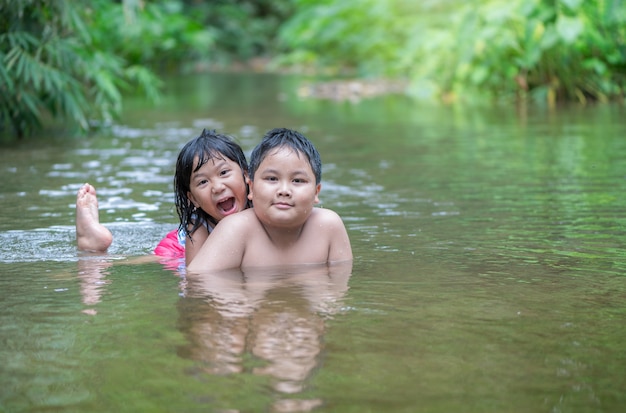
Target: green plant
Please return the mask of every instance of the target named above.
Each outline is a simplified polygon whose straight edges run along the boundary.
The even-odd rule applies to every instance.
[[[65,0],[0,0],[0,102],[0,129],[20,137],[41,128],[45,118],[64,119],[84,130],[89,129],[89,121],[94,118],[107,120],[120,113],[122,101],[121,91],[129,88],[131,84],[139,85],[152,98],[158,97],[159,80],[147,69],[137,65],[129,65],[122,59],[109,52],[95,48],[91,32],[85,24],[83,4]]]
[[[185,63],[208,59],[215,46],[215,34],[212,29],[204,27],[199,20],[188,15],[188,11],[182,2],[174,0],[145,2],[136,0],[129,0],[119,3],[108,0],[94,0],[85,11],[85,17],[92,28],[92,44],[95,49],[113,54],[123,59],[129,65],[140,65],[158,70],[186,68]]]
[[[214,0],[209,2],[188,1],[186,13],[194,16],[196,20],[202,22],[209,28],[214,37],[214,55],[212,60],[226,62],[234,60],[246,60],[257,57],[270,55],[274,53],[276,48],[275,41],[279,28],[294,11],[293,0]]]
[[[394,72],[393,63],[397,55],[398,46],[403,40],[404,29],[401,24],[402,17],[398,15],[396,4],[389,0],[354,0],[349,2],[331,0],[321,1],[299,0],[293,17],[282,25],[279,34],[279,39],[287,55],[280,58],[282,64],[305,64],[324,68],[333,67],[337,70],[348,68],[354,69],[364,76]]]
[[[349,2],[338,0],[297,0],[296,14],[282,27],[281,36],[285,52],[280,61],[284,63],[328,66],[336,68],[352,67],[362,76],[400,76],[412,79],[408,94],[420,99],[441,99],[451,101],[513,98],[524,99],[528,97],[553,104],[558,101],[603,101],[611,99],[623,99],[626,85],[626,4],[621,0],[487,0],[467,2],[460,0],[426,0],[419,2],[408,0],[357,0]]]

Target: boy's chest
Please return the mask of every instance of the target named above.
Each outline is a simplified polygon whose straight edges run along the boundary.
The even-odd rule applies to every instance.
[[[297,265],[304,264],[310,264],[327,263],[329,249],[326,242],[299,242],[298,245],[287,247],[279,247],[266,240],[265,242],[256,243],[252,242],[246,249],[242,261],[242,267],[267,266]]]

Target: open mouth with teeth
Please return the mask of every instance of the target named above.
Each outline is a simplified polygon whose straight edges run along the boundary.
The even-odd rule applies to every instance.
[[[218,203],[217,206],[219,210],[220,210],[222,214],[227,215],[237,212],[236,207],[236,203],[235,198],[232,197]]]

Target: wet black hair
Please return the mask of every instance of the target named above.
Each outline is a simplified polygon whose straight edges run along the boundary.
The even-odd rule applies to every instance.
[[[254,175],[261,163],[271,150],[282,147],[287,147],[292,149],[298,154],[302,154],[306,156],[309,163],[315,176],[316,181],[316,185],[321,182],[322,166],[320,155],[314,145],[303,135],[297,131],[285,128],[276,128],[267,132],[260,143],[256,146],[252,152],[250,160],[250,179],[254,181]]]
[[[247,161],[243,150],[230,136],[219,134],[214,130],[203,129],[201,135],[186,143],[180,151],[177,159],[174,180],[175,206],[180,220],[179,229],[190,237],[201,225],[209,223],[215,226],[218,221],[201,209],[195,207],[189,198],[191,175],[198,170],[210,160],[227,158],[238,164],[244,176],[248,169]],[[251,206],[251,202],[247,201],[246,209]],[[194,162],[198,158],[198,164],[194,167]]]

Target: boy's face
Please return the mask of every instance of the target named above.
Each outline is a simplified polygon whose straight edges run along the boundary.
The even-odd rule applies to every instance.
[[[290,148],[282,147],[274,150],[267,155],[260,164],[256,172],[254,181],[250,183],[249,199],[253,201],[255,212],[260,221],[266,224],[278,227],[291,227],[303,225],[310,215],[315,204],[319,203],[318,195],[322,184],[316,184],[315,177],[309,162],[304,154],[300,154]]]
[[[247,202],[247,190],[244,175],[239,165],[226,157],[222,158],[213,157],[191,175],[189,198],[196,207],[200,208],[218,221],[227,216],[245,210]],[[198,162],[198,157],[194,161],[194,171]]]

